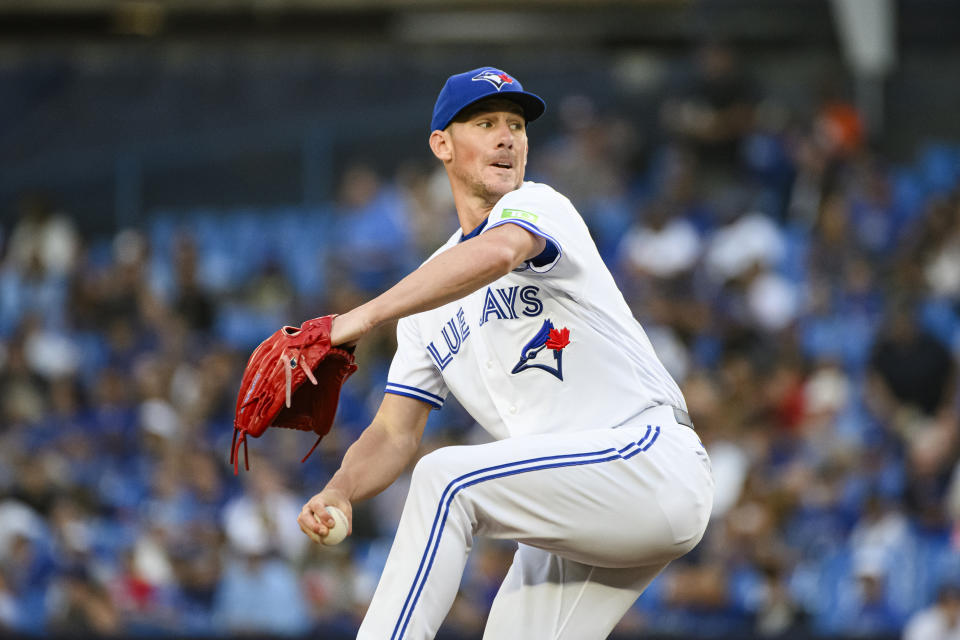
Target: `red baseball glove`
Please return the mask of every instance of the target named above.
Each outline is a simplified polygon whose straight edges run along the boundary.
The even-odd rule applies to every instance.
[[[245,466],[249,469],[246,444],[247,436],[258,437],[270,426],[317,432],[319,438],[302,461],[307,459],[332,426],[342,384],[357,368],[352,351],[331,346],[330,337],[333,315],[305,321],[300,328],[284,326],[259,345],[248,360],[238,396],[230,461],[238,474],[240,445],[244,444]]]

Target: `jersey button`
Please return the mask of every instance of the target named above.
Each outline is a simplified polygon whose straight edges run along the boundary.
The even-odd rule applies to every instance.
[[[493,362],[490,360],[489,359],[486,363],[486,368],[488,369],[492,369],[493,365]]]
[[[509,409],[509,413],[512,414],[516,414],[517,412],[517,407],[515,406],[510,406]]]

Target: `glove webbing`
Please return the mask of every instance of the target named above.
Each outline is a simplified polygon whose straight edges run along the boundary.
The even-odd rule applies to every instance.
[[[285,349],[279,359],[285,371],[286,384],[285,395],[285,404],[287,408],[291,408],[292,386],[292,371],[299,365],[313,385],[317,385],[318,381],[304,360],[299,357],[302,349],[298,346],[296,355],[289,357]],[[249,472],[249,466],[246,431],[242,431],[235,426],[231,448],[230,464],[234,466],[235,475],[239,474],[239,449],[241,444],[243,445],[245,462],[245,469]],[[323,437],[320,436],[300,463],[304,463],[314,451]],[[240,431],[240,438],[236,437]]]

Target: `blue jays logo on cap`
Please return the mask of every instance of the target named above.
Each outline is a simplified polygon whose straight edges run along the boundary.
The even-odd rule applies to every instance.
[[[503,71],[492,67],[483,67],[449,77],[439,95],[435,104],[430,130],[444,130],[463,109],[479,101],[489,97],[498,97],[516,102],[523,110],[525,121],[530,122],[541,116],[545,109],[545,102],[535,94],[524,91],[520,81]]]
[[[511,84],[515,81],[510,76],[503,72],[497,72],[494,70],[485,70],[472,78],[472,81],[486,81],[491,83],[497,90],[499,92],[505,84]]]
[[[562,350],[570,343],[569,336],[569,329],[565,328],[558,330],[554,328],[551,320],[546,319],[538,332],[522,349],[520,358],[510,373],[515,374],[533,368],[540,369],[549,373],[562,381],[563,377],[562,370]],[[553,356],[553,364],[548,358],[543,361],[538,361],[538,356],[545,350],[551,351]]]

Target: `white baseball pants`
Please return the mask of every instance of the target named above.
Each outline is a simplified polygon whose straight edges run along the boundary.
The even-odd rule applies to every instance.
[[[447,447],[424,456],[415,467],[408,496],[386,566],[358,635],[358,640],[432,640],[455,599],[474,535],[515,540],[520,543],[511,567],[495,599],[487,623],[484,640],[585,640],[605,638],[655,576],[672,560],[691,550],[704,534],[713,501],[713,483],[708,457],[694,431],[676,423],[671,407],[661,406],[646,411],[619,428],[513,438],[482,445]]]

